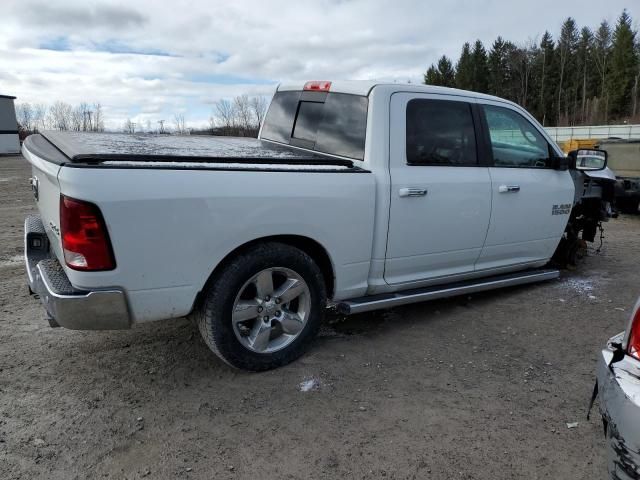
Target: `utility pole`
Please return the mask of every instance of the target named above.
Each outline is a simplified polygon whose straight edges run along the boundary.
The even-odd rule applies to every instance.
[[[160,120],[156,123],[159,123],[160,127],[159,128],[159,133],[161,134],[165,133],[164,130],[164,121],[166,120]]]

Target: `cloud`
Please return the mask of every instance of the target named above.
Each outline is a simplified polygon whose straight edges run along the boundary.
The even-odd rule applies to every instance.
[[[21,23],[27,23],[37,27],[69,29],[79,28],[83,29],[104,28],[119,31],[141,26],[147,21],[147,17],[138,11],[126,6],[77,4],[73,5],[63,5],[59,3],[43,2],[26,2],[13,10],[16,17]]]
[[[451,0],[447,3],[423,0],[316,0],[312,2],[292,2],[284,0],[186,1],[175,0],[169,4],[148,0],[132,2],[71,0],[56,2],[4,0],[0,20],[0,93],[18,95],[19,101],[50,102],[60,99],[74,104],[81,101],[102,102],[109,127],[116,128],[129,116],[152,121],[172,118],[174,112],[183,111],[190,125],[204,124],[215,101],[241,94],[270,95],[279,81],[319,79],[375,79],[419,82],[425,69],[443,53],[456,59],[464,41],[482,40],[488,49],[498,34],[519,44],[537,37],[547,29],[557,36],[562,20],[571,14],[580,25],[596,26],[603,17],[613,22],[627,1],[568,0],[564,2],[541,0],[533,2]]]

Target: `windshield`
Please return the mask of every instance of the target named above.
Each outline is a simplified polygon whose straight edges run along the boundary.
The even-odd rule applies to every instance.
[[[271,103],[262,129],[261,138],[339,156],[360,160],[364,160],[364,154],[368,101],[367,97],[349,94],[303,91],[285,91],[276,93]]]

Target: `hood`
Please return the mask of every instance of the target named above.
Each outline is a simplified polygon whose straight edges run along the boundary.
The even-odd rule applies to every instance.
[[[607,167],[604,168],[606,169],[594,171],[580,171],[585,175],[590,178],[602,180],[607,180],[615,182],[616,181],[616,177],[612,170]]]

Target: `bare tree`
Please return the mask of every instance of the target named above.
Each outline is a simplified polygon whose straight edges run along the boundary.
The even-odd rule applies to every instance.
[[[41,103],[33,105],[32,113],[33,115],[33,131],[35,132],[47,129],[46,120],[48,109],[46,105]]]
[[[244,94],[234,98],[234,104],[236,116],[237,125],[241,131],[243,135],[246,135],[251,129],[253,125],[252,117],[252,113],[250,103],[248,95]]]
[[[95,103],[93,106],[93,118],[92,131],[99,132],[103,132],[105,128],[104,125],[104,120],[103,116],[102,107],[100,103]]]
[[[70,119],[70,129],[74,131],[79,131],[86,130],[86,112],[84,109],[83,104],[81,104],[72,109]]]
[[[184,134],[187,133],[185,123],[185,118],[183,114],[175,114],[174,117],[174,121],[176,133],[180,134]]]
[[[263,96],[256,96],[251,98],[251,106],[257,125],[256,129],[259,129],[266,113],[267,105],[267,99]]]
[[[223,99],[217,101],[209,121],[209,128],[212,134],[215,133],[224,135],[245,136],[257,136],[261,124],[264,119],[267,108],[267,101],[265,97],[261,96],[250,97],[246,94],[233,97],[233,100]]]
[[[22,129],[27,132],[31,132],[34,130],[33,119],[33,109],[29,103],[21,103],[17,104],[15,109],[18,123]]]
[[[215,103],[216,115],[219,124],[223,129],[223,134],[229,135],[234,124],[234,120],[235,116],[234,106],[228,99],[222,99]]]
[[[49,109],[49,123],[51,128],[62,131],[70,129],[72,121],[71,122],[73,108],[67,103],[60,101],[55,101]]]
[[[134,134],[135,133],[136,123],[131,121],[132,120],[128,118],[124,123],[123,128],[124,133]]]
[[[92,112],[89,104],[85,102],[82,102],[76,107],[77,113],[76,115],[79,115],[81,124],[81,131],[93,131],[92,124]]]

